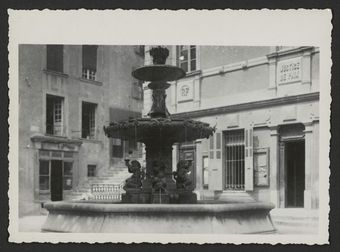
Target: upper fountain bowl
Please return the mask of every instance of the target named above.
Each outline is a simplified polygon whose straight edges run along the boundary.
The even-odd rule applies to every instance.
[[[150,82],[159,81],[174,81],[184,77],[186,75],[185,74],[184,70],[178,67],[169,65],[151,65],[149,66],[144,66],[137,69],[132,72],[133,77],[140,80],[145,81],[152,81]]]
[[[160,47],[155,47],[150,50],[150,54],[153,59],[153,65],[141,67],[132,72],[133,77],[140,80],[145,81],[157,82],[158,81],[174,81],[184,77],[185,75],[185,71],[178,67],[170,65],[165,65],[166,59],[169,55],[169,51],[167,48],[158,46]]]

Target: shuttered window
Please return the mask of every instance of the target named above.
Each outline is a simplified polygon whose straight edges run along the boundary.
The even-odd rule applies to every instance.
[[[62,72],[63,72],[63,45],[47,45],[47,62],[46,69],[51,71]]]
[[[93,80],[97,79],[96,78],[97,66],[97,46],[95,45],[83,45],[82,50],[82,77],[86,79]]]
[[[222,149],[221,147],[222,139],[221,140],[222,134],[223,136],[222,131],[217,129],[215,133],[210,139],[210,145],[209,166],[208,168],[209,172],[208,180],[209,186],[209,190],[215,190],[219,191],[223,190],[223,161],[221,153]]]

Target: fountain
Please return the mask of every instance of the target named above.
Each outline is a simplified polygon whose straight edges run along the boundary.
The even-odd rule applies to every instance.
[[[101,202],[86,201],[60,202],[47,202],[44,206],[49,212],[48,218],[43,227],[44,231],[71,232],[110,232],[173,233],[248,233],[271,232],[275,230],[270,218],[269,211],[273,208],[273,204],[256,202],[252,203],[227,203],[211,201],[197,201],[197,195],[193,192],[194,186],[188,175],[192,163],[185,160],[179,160],[176,171],[172,172],[172,145],[177,142],[193,141],[197,139],[208,138],[214,133],[215,129],[206,123],[187,119],[172,118],[166,107],[166,89],[171,85],[166,81],[175,81],[185,76],[185,72],[181,68],[164,64],[169,54],[168,49],[160,47],[150,49],[150,54],[153,58],[153,65],[140,67],[131,73],[137,79],[149,82],[148,86],[152,91],[152,106],[147,118],[140,118],[117,122],[113,122],[103,130],[108,137],[124,139],[134,139],[145,144],[146,156],[146,172],[142,173],[140,163],[135,160],[124,160],[132,176],[126,180],[124,188],[125,192],[122,196],[122,202],[106,204]]]

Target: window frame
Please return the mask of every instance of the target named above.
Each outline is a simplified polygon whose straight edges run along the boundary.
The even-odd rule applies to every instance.
[[[55,136],[63,136],[64,134],[64,121],[65,115],[64,111],[65,103],[65,99],[64,97],[50,94],[46,94],[45,115],[45,133],[46,135]],[[52,115],[48,115],[50,109],[52,109]],[[59,131],[55,130],[57,129],[57,122],[59,125]],[[52,124],[48,121],[52,118]],[[53,128],[51,129],[47,128],[50,126]],[[58,105],[59,107],[56,106],[57,102],[59,103]],[[53,104],[48,104],[51,102]],[[58,115],[57,113],[56,111],[58,111]]]
[[[92,81],[96,81],[97,79],[97,75],[98,57],[98,46],[96,45],[82,45],[82,78],[88,80]],[[86,64],[85,59],[86,61],[84,54],[85,56],[85,50],[94,50],[95,48],[95,56],[96,54],[94,61],[96,63],[90,63]],[[93,68],[87,67],[87,65],[96,65]]]
[[[89,178],[96,177],[97,175],[97,165],[93,164],[88,164],[87,167],[87,177]],[[94,174],[90,176],[89,173],[90,169],[89,169],[90,167],[95,169],[92,170],[93,173]]]
[[[39,192],[50,192],[51,185],[50,182],[51,173],[50,162],[51,164],[50,160],[43,159],[39,158],[39,169],[38,167],[39,172],[38,177],[39,177],[38,182],[39,180],[38,184]],[[40,178],[43,177],[47,177],[48,179],[48,189],[41,189],[40,182]],[[42,176],[40,171],[41,167],[41,162],[47,162],[48,164],[48,173],[43,175]]]
[[[198,46],[194,45],[178,45],[180,46],[176,46],[176,64],[177,66],[182,68],[186,73],[191,73],[195,72],[199,70],[198,58]],[[184,56],[180,54],[184,51],[188,52],[187,53],[187,60],[181,62],[181,61],[180,57]],[[187,64],[187,69],[184,69],[182,66],[183,62]],[[194,49],[195,53],[195,57],[193,58],[192,54],[192,49]],[[192,68],[192,61],[194,61],[195,66],[193,70]],[[188,47],[187,49],[183,50],[182,51],[181,47]]]
[[[54,160],[61,160],[62,162],[62,184],[63,192],[66,191],[64,192],[72,191],[74,187],[74,180],[75,182],[74,173],[75,169],[74,165],[75,163],[74,152],[69,152],[61,151],[61,156],[59,157],[51,155],[55,152],[59,152],[60,151],[43,150],[39,150],[38,155],[38,161],[39,165],[38,170],[38,188],[39,194],[47,194],[51,193],[51,161]],[[40,186],[40,176],[41,178],[40,169],[40,162],[43,161],[48,162],[48,175],[41,175],[44,176],[48,176],[49,178],[48,189],[41,189]],[[71,175],[65,175],[64,172],[64,163],[72,163]],[[71,188],[69,189],[65,189],[64,184],[64,178],[67,177],[71,178]],[[67,157],[66,158],[65,153],[73,153],[72,157]],[[48,155],[42,155],[42,152],[48,152]]]
[[[246,153],[245,155],[247,143],[246,135],[244,129],[236,129],[234,130],[230,130],[224,131],[224,151],[225,155],[224,166],[224,190],[231,191],[245,191],[246,185],[245,171],[246,167]],[[238,166],[240,164],[238,173],[236,173],[236,169],[233,168],[236,162]],[[231,144],[228,140],[228,134],[230,138],[234,138],[235,142]],[[229,180],[227,176],[228,168],[231,170],[231,176]],[[237,142],[237,136],[241,136],[242,141]],[[239,179],[240,184],[234,183],[234,182]],[[228,153],[228,147],[233,148]],[[235,147],[241,147],[241,149],[236,150]],[[228,157],[232,157],[233,158],[228,160]],[[228,163],[231,165],[228,167]]]
[[[81,101],[81,133],[80,131],[81,137],[82,139],[93,140],[95,140],[97,137],[96,131],[97,125],[97,120],[96,122],[97,116],[97,112],[98,104],[96,103],[91,102],[87,101]],[[88,111],[91,112],[87,115],[88,123],[87,121],[88,129],[85,129],[88,131],[88,135],[85,136],[84,133],[85,122],[84,121],[85,117],[84,112],[84,107],[87,106],[88,106]]]
[[[111,138],[111,158],[124,158],[124,141],[122,139],[118,138]],[[115,150],[116,150],[118,149],[119,148],[119,152],[117,156],[117,153]],[[119,140],[120,144],[116,144],[114,143],[118,142]],[[114,149],[114,146],[118,146],[120,146],[115,148],[117,149],[115,149]],[[114,155],[115,153],[116,155]]]
[[[132,83],[131,97],[136,100],[141,101],[145,100],[144,99],[144,96],[143,81],[137,81]]]

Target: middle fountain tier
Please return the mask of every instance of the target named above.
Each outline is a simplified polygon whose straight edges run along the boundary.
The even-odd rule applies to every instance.
[[[141,172],[141,166],[138,161],[125,160],[127,166],[132,176],[127,180],[123,189],[127,192],[122,195],[122,202],[127,203],[197,203],[197,195],[193,193],[194,185],[189,176],[190,169],[195,169],[189,161],[179,160],[176,171],[172,172],[172,147],[174,143],[193,141],[197,139],[208,138],[213,134],[215,129],[208,124],[203,122],[186,119],[172,118],[166,107],[166,89],[171,85],[166,81],[175,81],[185,76],[185,72],[181,68],[169,65],[165,65],[169,52],[167,48],[159,47],[150,49],[150,54],[153,58],[153,65],[140,67],[131,73],[136,79],[149,82],[148,86],[152,91],[152,106],[147,118],[132,119],[124,121],[110,123],[110,125],[104,128],[105,133],[108,137],[117,138],[124,140],[132,139],[145,144],[146,158],[146,173]]]

